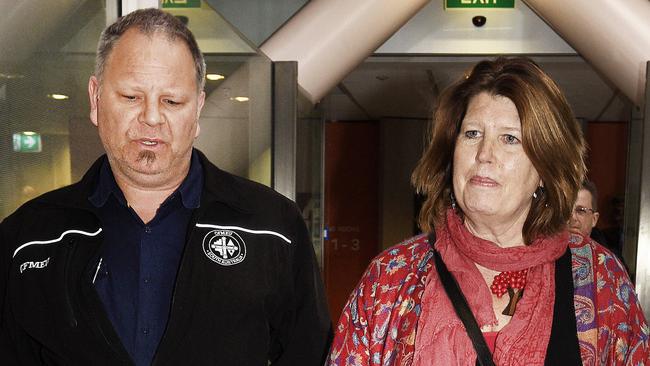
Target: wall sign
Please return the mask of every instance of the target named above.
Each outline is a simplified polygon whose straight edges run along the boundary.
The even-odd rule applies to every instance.
[[[13,134],[13,150],[16,152],[20,152],[37,153],[42,151],[42,142],[41,137],[39,134],[32,132],[21,132]]]
[[[161,0],[162,8],[200,8],[201,6],[201,0]]]
[[[515,0],[445,0],[445,8],[449,9],[476,8],[514,8]]]

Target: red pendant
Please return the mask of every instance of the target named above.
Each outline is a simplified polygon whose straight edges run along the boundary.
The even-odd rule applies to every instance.
[[[509,294],[510,300],[508,304],[502,313],[502,314],[511,316],[514,314],[517,303],[523,294],[523,290],[526,284],[526,280],[527,270],[523,270],[519,271],[508,271],[502,272],[495,276],[492,285],[490,286],[491,292],[500,298],[506,292]]]

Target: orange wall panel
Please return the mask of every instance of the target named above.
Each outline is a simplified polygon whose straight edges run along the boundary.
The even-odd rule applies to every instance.
[[[339,122],[327,122],[325,128],[325,225],[328,231],[328,236],[324,242],[324,270],[325,284],[331,316],[336,321],[350,293],[354,288],[370,261],[378,253],[378,219],[379,135],[379,128],[376,123],[366,122],[343,123]]]
[[[628,122],[589,122],[587,129],[586,138],[589,148],[587,158],[588,177],[596,184],[599,192],[598,206],[600,213],[598,228],[607,228],[616,226],[612,204],[612,199],[616,196],[622,196],[625,192]]]

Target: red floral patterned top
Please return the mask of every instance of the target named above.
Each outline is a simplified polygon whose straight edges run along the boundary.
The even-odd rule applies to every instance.
[[[327,366],[408,365],[412,363],[417,323],[421,308],[420,303],[428,275],[437,275],[433,267],[432,253],[426,236],[421,234],[383,252],[372,261],[355,290],[351,293],[335,331],[335,336],[327,362]],[[583,365],[650,365],[649,329],[630,280],[624,268],[614,255],[593,240],[577,235],[571,235],[569,245],[572,255],[572,267],[574,286],[574,303],[579,341]]]

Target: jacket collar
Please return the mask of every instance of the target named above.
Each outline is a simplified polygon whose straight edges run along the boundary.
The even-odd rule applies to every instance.
[[[203,170],[202,165],[199,160],[197,151],[193,149],[191,157],[191,162],[189,170],[182,182],[175,192],[171,194],[168,198],[174,195],[179,195],[183,206],[189,209],[200,208],[200,201],[203,184]],[[92,194],[89,198],[90,202],[96,207],[103,207],[112,194],[120,204],[127,207],[127,203],[123,193],[116,181],[110,166],[105,159],[98,173],[98,179]]]
[[[234,209],[243,213],[250,213],[254,211],[254,206],[247,195],[242,192],[242,186],[239,180],[242,179],[220,169],[210,162],[204,154],[199,149],[194,149],[196,152],[203,167],[204,175],[204,185],[201,200],[202,204],[205,203],[218,202],[223,203]]]

